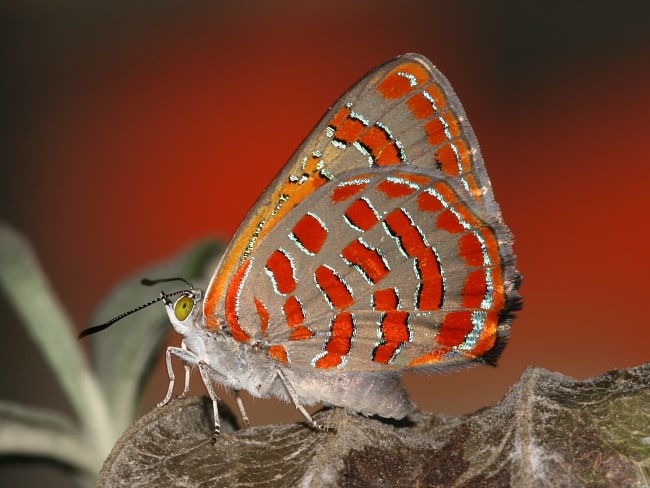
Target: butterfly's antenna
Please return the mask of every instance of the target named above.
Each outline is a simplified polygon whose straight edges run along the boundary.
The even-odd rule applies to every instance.
[[[177,281],[181,281],[185,283],[190,289],[194,289],[193,284],[189,281],[181,277],[172,277],[168,278],[157,279],[153,280],[145,278],[141,280],[141,284],[148,286],[152,286],[157,284],[170,282]]]
[[[168,278],[152,280],[148,279],[142,279],[141,284],[148,286],[152,286],[160,283],[164,283],[174,281],[181,281],[189,286],[190,290],[182,290],[169,293],[161,292],[160,296],[144,304],[138,306],[113,318],[102,324],[90,327],[79,333],[78,338],[80,339],[92,334],[99,332],[109,327],[118,321],[151,305],[161,301],[165,301],[170,297],[184,293],[194,289],[192,283],[183,278],[173,277],[175,278]]]

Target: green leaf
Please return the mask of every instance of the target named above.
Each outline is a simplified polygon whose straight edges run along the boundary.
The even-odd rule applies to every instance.
[[[0,223],[0,284],[10,302],[21,318],[28,334],[40,350],[59,383],[98,452],[102,455],[107,455],[119,432],[114,431],[103,395],[79,345],[71,322],[52,290],[29,244],[19,233],[5,223]]]
[[[117,430],[123,431],[131,424],[144,382],[167,334],[172,330],[162,304],[143,309],[113,325],[108,329],[93,336],[93,358],[98,376],[104,387]],[[214,241],[206,241],[194,246],[167,262],[137,273],[116,287],[94,316],[96,320],[94,324],[102,323],[122,313],[126,312],[159,296],[160,288],[143,286],[139,281],[143,278],[181,277],[194,281],[194,286],[204,286],[209,278],[208,273],[213,271],[223,250],[223,245]],[[171,291],[176,284],[168,284],[165,291]]]
[[[96,476],[103,462],[103,455],[95,450],[89,449],[77,427],[68,419],[55,412],[5,401],[0,401],[0,455],[5,456],[9,455],[40,459],[47,459],[64,464],[92,478]]]

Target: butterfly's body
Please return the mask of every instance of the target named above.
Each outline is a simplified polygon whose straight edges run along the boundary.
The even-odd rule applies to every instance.
[[[369,375],[362,373],[344,373],[338,372],[324,373],[305,371],[295,371],[281,366],[269,353],[269,345],[260,342],[254,345],[243,344],[224,332],[209,332],[197,326],[194,331],[185,329],[184,348],[168,348],[168,355],[179,356],[187,366],[203,367],[210,380],[236,392],[246,390],[251,396],[262,398],[275,397],[285,401],[293,401],[283,379],[293,388],[300,404],[306,406],[322,403],[343,407],[358,412],[390,418],[402,418],[416,408],[402,387],[398,374]],[[167,309],[176,322],[172,304]]]
[[[415,54],[398,57],[370,73],[337,102],[258,201],[226,251],[205,294],[194,290],[167,309],[175,330],[184,336],[182,348],[169,348],[168,361],[171,382],[167,402],[173,385],[172,354],[197,367],[217,408],[212,382],[259,397],[273,396],[293,402],[314,425],[303,406],[322,402],[365,414],[401,419],[415,408],[399,381],[403,371],[449,371],[481,363],[494,363],[507,340],[513,311],[519,304],[519,275],[515,267],[511,234],[503,222],[473,132],[449,83],[426,58]]]

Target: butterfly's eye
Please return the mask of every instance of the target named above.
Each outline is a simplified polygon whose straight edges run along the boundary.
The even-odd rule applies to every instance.
[[[189,296],[183,296],[177,300],[174,306],[174,314],[178,320],[183,321],[189,316],[193,309],[195,303],[194,299]]]

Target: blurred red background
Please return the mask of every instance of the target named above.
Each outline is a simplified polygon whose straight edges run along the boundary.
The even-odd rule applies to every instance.
[[[497,369],[481,368],[448,376],[406,378],[413,397],[423,410],[460,414],[497,402],[528,366],[540,366],[580,378],[650,360],[647,303],[650,290],[648,248],[650,157],[647,149],[650,118],[650,7],[644,2],[588,2],[579,10],[572,3],[545,2],[533,7],[518,2],[332,1],[325,3],[289,1],[271,2],[152,2],[146,7],[124,2],[91,4],[71,1],[57,7],[5,5],[2,12],[3,114],[0,215],[29,237],[55,289],[80,330],[88,324],[92,311],[120,279],[140,268],[168,257],[199,238],[217,234],[228,240],[254,201],[333,101],[371,68],[401,52],[424,53],[445,73],[459,94],[479,139],[498,202],[516,238],[515,247],[523,277],[524,308],[513,325],[511,341]],[[66,410],[65,400],[3,298],[5,348],[0,356],[2,398]],[[253,424],[299,420],[292,408],[258,400],[248,403]],[[141,407],[145,411],[164,395],[165,380],[161,365]]]

